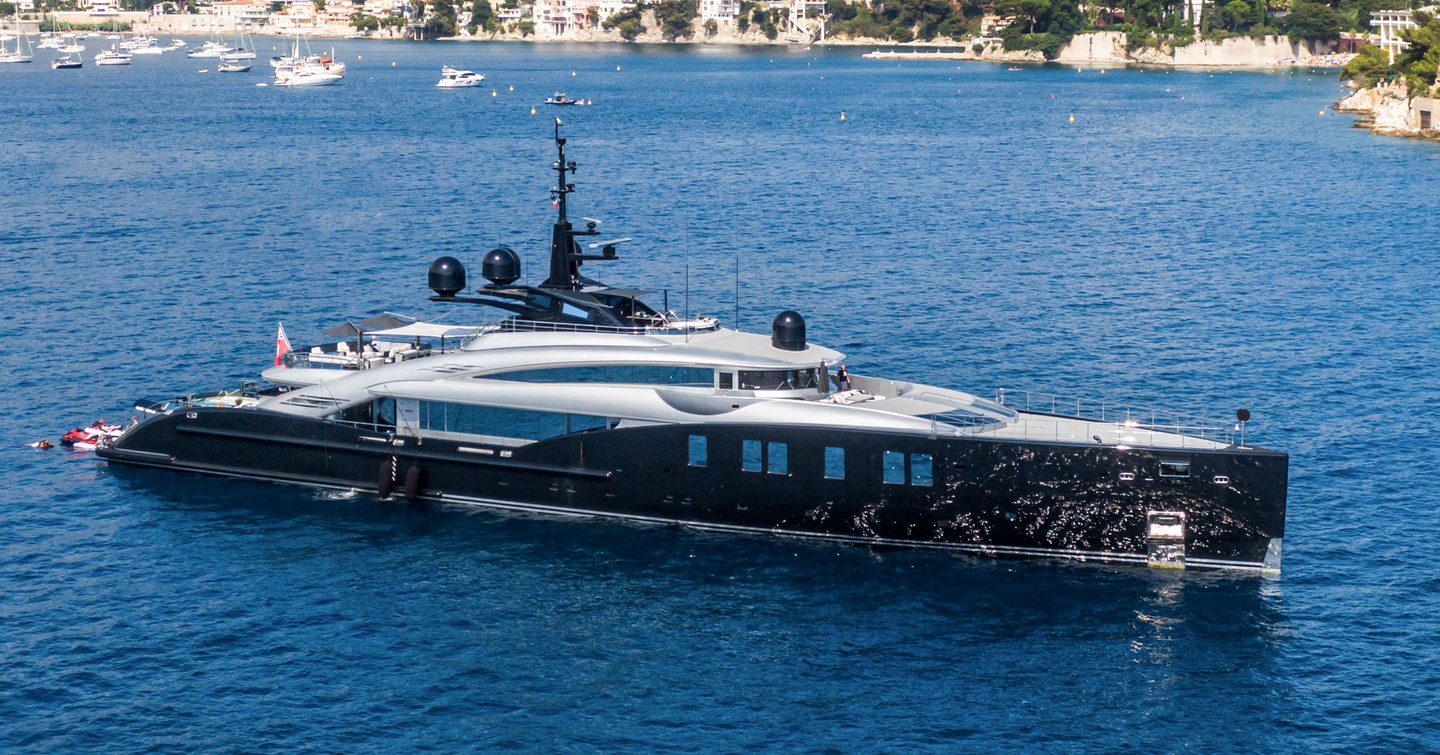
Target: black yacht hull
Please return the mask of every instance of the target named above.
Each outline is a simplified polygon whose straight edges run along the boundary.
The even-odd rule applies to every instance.
[[[613,517],[731,531],[825,539],[847,543],[952,549],[982,555],[1059,557],[1191,568],[1231,568],[1277,572],[1284,526],[1288,459],[1283,453],[1254,448],[1180,451],[1015,441],[982,437],[938,438],[871,431],[716,424],[647,426],[586,432],[514,447],[459,440],[396,436],[378,429],[246,409],[196,408],[151,417],[98,454],[112,462],[349,489],[415,499],[461,502],[540,513]],[[759,441],[767,455],[758,471],[745,471],[744,441]],[[925,458],[924,478],[909,465],[886,476],[886,461]],[[842,480],[826,464],[826,447],[843,449]],[[705,437],[705,466],[692,465],[691,436]],[[783,447],[783,471],[768,457]]]

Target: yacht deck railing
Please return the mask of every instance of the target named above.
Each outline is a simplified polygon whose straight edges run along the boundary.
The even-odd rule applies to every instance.
[[[1023,390],[1000,388],[995,391],[995,402],[1017,410],[1032,413],[1046,414],[1108,426],[1120,427],[1144,433],[1163,434],[1169,442],[1177,435],[1230,445],[1235,441],[1235,427],[1229,424],[1161,410],[1104,400],[1083,399]]]

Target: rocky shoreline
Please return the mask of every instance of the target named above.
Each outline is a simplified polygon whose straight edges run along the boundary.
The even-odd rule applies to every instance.
[[[1289,67],[1342,67],[1353,55],[1335,54],[1328,46],[1311,43],[1295,43],[1285,37],[1273,36],[1261,39],[1235,38],[1219,42],[1201,41],[1179,48],[1146,48],[1130,51],[1124,32],[1095,32],[1078,35],[1061,48],[1054,62],[1069,65],[1141,66],[1179,68],[1267,69]],[[973,46],[939,49],[934,45],[888,45],[889,50],[868,53],[863,57],[886,60],[960,60],[1026,63],[1046,62],[1038,51],[1007,51],[997,42],[982,44],[978,53]]]
[[[1403,83],[1395,82],[1360,88],[1335,103],[1334,108],[1338,111],[1359,115],[1356,126],[1383,135],[1440,140],[1440,99],[1429,97],[1410,97]]]

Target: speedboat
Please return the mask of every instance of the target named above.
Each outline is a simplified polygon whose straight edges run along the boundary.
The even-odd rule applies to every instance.
[[[558,518],[607,518],[641,524],[866,546],[922,548],[985,556],[1050,557],[1172,568],[1218,568],[1278,573],[1285,518],[1288,456],[1246,443],[1244,409],[1237,432],[1226,423],[1204,425],[1156,412],[1007,391],[979,394],[855,371],[844,353],[809,341],[805,317],[793,310],[780,310],[767,334],[722,327],[717,319],[649,305],[641,289],[610,286],[584,275],[582,265],[615,260],[623,238],[601,238],[597,220],[576,228],[567,215],[574,171],[556,118],[555,215],[544,281],[522,285],[521,256],[503,245],[483,255],[481,286],[472,286],[459,259],[442,255],[427,269],[431,300],[447,311],[468,306],[500,314],[480,321],[449,346],[422,345],[421,337],[453,331],[434,323],[409,323],[379,332],[339,330],[355,346],[288,350],[288,339],[277,339],[277,359],[260,374],[270,385],[236,405],[187,399],[148,404],[147,417],[96,452],[110,463],[348,490],[382,499],[459,504]]]
[[[440,88],[464,88],[475,87],[484,81],[485,76],[468,70],[457,69],[446,66],[442,68],[442,77],[436,86]]]
[[[83,60],[79,55],[67,55],[51,60],[51,69],[58,69],[79,68],[83,67]]]
[[[545,100],[545,104],[550,105],[564,106],[573,105],[585,105],[584,99],[575,99],[569,98],[564,92],[556,92]]]

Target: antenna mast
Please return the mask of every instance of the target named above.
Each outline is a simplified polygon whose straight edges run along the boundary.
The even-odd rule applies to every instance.
[[[554,167],[557,173],[557,186],[550,191],[558,216],[553,227],[549,274],[540,287],[557,289],[580,290],[587,281],[579,273],[583,260],[615,260],[614,245],[626,239],[606,242],[602,255],[584,255],[575,237],[597,235],[596,222],[589,222],[584,230],[574,230],[568,219],[568,194],[575,190],[575,184],[567,182],[567,173],[575,173],[577,165],[574,161],[567,161],[565,155],[566,139],[560,135],[561,119],[557,117],[554,124],[558,157]]]

